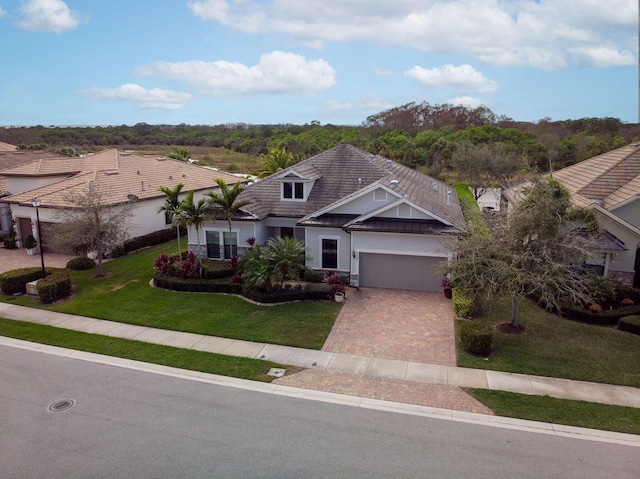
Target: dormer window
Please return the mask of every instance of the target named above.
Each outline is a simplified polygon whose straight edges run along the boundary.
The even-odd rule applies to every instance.
[[[283,187],[282,193],[283,199],[296,200],[304,200],[304,182],[290,182],[286,181],[282,183]]]

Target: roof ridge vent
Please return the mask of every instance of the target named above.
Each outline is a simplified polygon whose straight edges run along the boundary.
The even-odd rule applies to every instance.
[[[435,181],[433,182],[432,182],[431,186],[433,190],[437,191],[438,189],[438,185]]]

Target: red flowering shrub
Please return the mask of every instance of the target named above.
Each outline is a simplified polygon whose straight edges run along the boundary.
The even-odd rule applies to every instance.
[[[336,293],[345,293],[346,289],[344,282],[341,276],[333,272],[328,271],[325,275],[323,282],[331,286],[330,287],[329,293],[333,298]]]
[[[180,262],[176,256],[170,256],[165,253],[161,253],[155,261],[154,265],[157,271],[168,276],[183,278],[200,278],[201,265],[200,261],[193,252],[188,252],[186,259]]]

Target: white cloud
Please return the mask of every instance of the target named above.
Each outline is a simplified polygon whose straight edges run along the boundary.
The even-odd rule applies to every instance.
[[[404,72],[406,76],[416,79],[422,86],[439,89],[449,89],[463,92],[490,93],[495,91],[499,88],[496,82],[487,78],[481,73],[474,69],[471,65],[465,64],[456,67],[450,64],[446,64],[441,67],[426,69],[416,66]]]
[[[346,42],[367,41],[440,53],[465,53],[490,64],[506,66],[528,66],[544,69],[558,69],[573,63],[600,66],[633,65],[637,58],[637,29],[638,5],[635,0],[486,0],[398,0],[391,2],[384,0],[350,1],[334,0],[204,0],[187,2],[187,6],[196,16],[245,33],[286,33],[302,44],[322,48],[326,42]],[[614,55],[603,57],[596,52],[605,43]],[[592,54],[574,54],[592,50]]]
[[[0,8],[0,18],[1,18],[7,15],[7,13],[1,6]]]
[[[393,76],[394,72],[392,70],[383,68],[381,67],[375,67],[374,70],[374,74],[378,76],[385,77]]]
[[[373,97],[364,99],[362,102],[356,104],[339,102],[335,100],[330,100],[325,103],[325,108],[330,111],[337,112],[351,111],[384,110],[391,108],[395,105]]]
[[[65,31],[74,29],[87,19],[75,11],[69,9],[66,3],[61,0],[26,0],[21,4],[20,11],[21,19],[17,24],[22,28],[28,31],[61,33]]]
[[[130,101],[135,104],[138,108],[147,109],[161,109],[174,110],[182,108],[186,103],[192,100],[191,94],[177,92],[156,88],[149,90],[138,85],[129,83],[112,89],[106,88],[92,88],[81,90],[77,93],[85,98],[98,100],[109,99]]]
[[[447,103],[453,105],[457,105],[464,106],[470,108],[476,108],[486,104],[482,100],[468,96],[462,96],[460,97],[456,97],[448,100]]]
[[[202,94],[217,97],[229,97],[241,94],[263,93],[280,94],[296,94],[309,93],[328,89],[336,84],[335,71],[326,60],[309,60],[297,54],[276,51],[261,55],[259,63],[254,66],[248,66],[240,63],[223,61],[210,62],[192,61],[174,63],[164,62],[156,62],[137,68],[136,73],[142,75],[158,75],[173,81],[186,83],[192,88]]]

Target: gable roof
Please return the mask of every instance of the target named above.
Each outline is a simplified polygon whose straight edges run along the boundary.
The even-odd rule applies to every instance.
[[[573,203],[579,206],[587,206],[595,204],[609,211],[613,210],[629,201],[640,197],[640,143],[633,143],[559,170],[553,173],[554,179],[559,180],[571,194]],[[526,185],[519,185],[508,190],[507,196],[510,200],[517,198],[521,190]]]
[[[253,202],[242,209],[260,219],[273,216],[297,218],[314,217],[326,212],[330,213],[331,208],[362,194],[363,190],[371,190],[382,187],[391,191],[411,204],[428,211],[461,231],[466,230],[462,212],[453,188],[424,174],[383,157],[371,154],[347,144],[343,144],[294,165],[280,172],[247,187],[240,198]],[[316,180],[306,201],[281,201],[281,181],[291,175]]]
[[[245,181],[238,177],[199,166],[163,157],[143,156],[113,149],[109,149],[86,157],[51,161],[47,159],[39,160],[2,172],[8,176],[25,177],[37,177],[57,175],[68,175],[67,177],[48,185],[7,197],[5,202],[30,205],[32,198],[36,196],[41,199],[43,207],[73,207],[68,201],[69,194],[85,191],[89,182],[93,182],[101,193],[104,203],[113,205],[128,202],[128,195],[135,195],[140,201],[164,197],[164,193],[157,189],[161,186],[174,187],[179,183],[183,183],[185,192],[191,190],[199,191],[217,188],[214,178],[220,178],[229,184]]]

